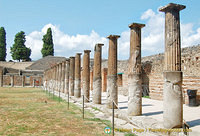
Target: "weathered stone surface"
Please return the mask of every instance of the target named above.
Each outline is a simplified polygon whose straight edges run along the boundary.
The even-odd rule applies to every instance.
[[[84,50],[83,63],[83,69],[82,76],[81,80],[82,78],[83,93],[85,97],[84,101],[87,102],[89,102],[90,90],[90,52],[92,51],[88,50]]]
[[[175,72],[164,72],[164,93],[163,91],[164,99],[163,103],[164,107],[163,113],[164,127],[167,128],[177,128],[182,127],[183,113],[182,88],[182,72],[178,71],[173,71]]]
[[[69,92],[70,96],[74,96],[74,78],[75,74],[74,76],[75,70],[74,72],[75,64],[75,57],[70,57],[70,66],[69,79]]]
[[[129,75],[129,90],[128,105],[128,112],[127,110],[128,115],[135,116],[141,115],[142,113],[142,93],[141,78],[140,74],[131,74],[133,75]]]
[[[77,53],[75,57],[75,83],[74,94],[76,98],[82,97],[81,96],[81,78],[80,80],[81,76],[80,78],[81,74],[80,76],[81,66],[81,56],[80,58],[81,53]]]
[[[102,53],[101,49],[103,45],[104,44],[96,44],[95,47],[94,52],[95,50],[94,59],[94,67],[93,72],[94,76],[93,77],[93,103],[97,104],[101,104],[101,91],[102,87],[101,84],[102,86],[101,79],[101,51]]]
[[[129,93],[128,106],[128,115],[137,116],[142,114],[142,79],[141,75],[142,71],[141,66],[141,28],[145,26],[144,24],[133,23],[129,25],[130,29],[130,53],[128,73],[128,89]]]
[[[112,108],[112,103],[114,100],[115,104],[118,104],[118,98],[117,81],[117,39],[121,36],[115,35],[111,35],[107,37],[109,40],[109,45],[108,62],[108,68],[107,85],[107,106],[108,108]],[[117,106],[114,106],[114,108],[117,108]]]
[[[70,61],[68,58],[66,61],[65,77],[65,93],[68,94],[69,90],[69,77],[70,65]]]

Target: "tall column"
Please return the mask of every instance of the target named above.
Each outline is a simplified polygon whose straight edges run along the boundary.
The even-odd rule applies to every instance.
[[[22,87],[24,87],[25,76],[23,74],[21,75],[22,79]]]
[[[163,103],[163,119],[164,124],[163,124],[165,128],[177,128],[182,127],[183,115],[183,108],[182,87],[182,82],[181,61],[181,49],[180,28],[180,22],[179,11],[180,11],[186,8],[184,5],[180,5],[171,3],[159,9],[161,12],[165,12],[165,57],[164,62],[165,60],[164,75],[164,81],[163,98],[164,96]]]
[[[94,61],[93,76],[93,103],[97,104],[101,104],[101,92],[102,86],[101,82],[102,84],[101,79],[102,81],[101,74],[101,58],[102,50],[101,52],[103,44],[97,44],[95,45],[94,54]]]
[[[93,88],[93,75],[94,71],[92,66],[90,73],[90,89],[92,92]]]
[[[62,90],[62,63],[63,62],[59,63],[59,94]]]
[[[66,61],[66,65],[65,78],[65,93],[68,94],[69,88],[69,78],[70,64],[70,59],[67,59]]]
[[[89,102],[88,99],[89,101],[90,91],[90,52],[92,51],[88,50],[84,50],[83,63],[83,68],[82,77],[83,89],[83,93],[86,99],[85,98],[85,102]]]
[[[80,78],[81,74],[80,76],[81,72],[80,74],[81,68],[81,54],[83,53],[77,53],[75,57],[75,81],[74,94],[76,98],[77,98],[81,97],[81,80]]]
[[[66,61],[63,61],[62,64],[62,93],[64,93],[65,89],[65,73],[66,65]]]
[[[107,88],[107,68],[103,68],[102,71],[102,92],[106,92]]]
[[[58,93],[58,84],[59,74],[59,70],[58,72],[59,68],[59,66],[60,65],[56,64],[56,90]]]
[[[69,92],[70,96],[74,96],[74,81],[75,67],[75,57],[70,57],[70,67],[69,80]]]
[[[107,37],[109,40],[109,46],[108,63],[108,67],[107,84],[107,106],[108,108],[112,108],[112,101],[114,101],[117,105],[118,103],[118,95],[117,78],[117,39],[121,36],[115,35],[111,35]],[[117,108],[115,105],[114,108]]]
[[[129,93],[128,102],[128,115],[135,116],[141,115],[142,113],[142,87],[141,68],[141,28],[145,26],[144,24],[133,23],[129,25],[130,31],[130,56],[129,60],[128,77],[128,89]]]

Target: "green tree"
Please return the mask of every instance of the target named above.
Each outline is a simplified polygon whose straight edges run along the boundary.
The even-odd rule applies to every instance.
[[[4,27],[1,27],[0,30],[0,61],[5,61],[7,53],[6,52],[6,33]]]
[[[42,41],[43,39],[43,47],[41,51],[43,57],[50,55],[54,56],[54,46],[52,36],[52,32],[51,28],[48,28],[47,33],[44,35]]]
[[[31,56],[31,49],[26,47],[25,44],[26,39],[25,38],[25,33],[22,31],[18,33],[15,36],[15,38],[13,46],[11,48],[11,55],[14,61],[15,60],[21,61],[19,60],[27,61],[31,61],[30,54]]]

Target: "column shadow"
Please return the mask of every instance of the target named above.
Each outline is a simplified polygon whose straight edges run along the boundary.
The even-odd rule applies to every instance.
[[[163,114],[163,111],[157,111],[159,112],[155,112],[143,113],[143,115],[148,116],[160,114]]]
[[[187,122],[190,127],[199,126],[200,126],[200,119],[195,119],[197,120],[187,121]]]

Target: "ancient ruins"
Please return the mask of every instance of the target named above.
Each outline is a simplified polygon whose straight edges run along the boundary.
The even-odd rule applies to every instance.
[[[130,55],[129,60],[121,61],[117,59],[118,52],[117,51],[119,35],[110,35],[107,37],[109,41],[108,60],[102,60],[102,52],[103,44],[97,43],[94,47],[94,60],[90,59],[90,54],[91,50],[84,50],[82,60],[81,57],[82,53],[76,53],[75,57],[65,58],[61,58],[60,61],[56,61],[51,65],[44,69],[44,75],[41,74],[41,71],[36,71],[32,70],[32,73],[27,74],[27,70],[22,70],[14,73],[10,72],[13,69],[2,69],[0,72],[0,86],[36,86],[36,82],[46,90],[53,92],[54,91],[79,98],[84,95],[84,101],[89,103],[92,94],[92,103],[97,104],[102,104],[102,92],[107,92],[106,101],[106,105],[108,109],[111,109],[114,101],[114,108],[117,109],[118,101],[118,94],[122,94],[128,97],[128,103],[127,116],[138,116],[142,115],[142,95],[149,95],[151,99],[163,100],[163,126],[169,129],[182,127],[183,121],[183,104],[188,102],[187,89],[193,89],[197,90],[197,100],[200,101],[200,86],[194,83],[200,82],[200,75],[198,71],[200,70],[200,61],[199,57],[200,53],[200,46],[192,47],[181,49],[180,20],[180,11],[186,8],[184,5],[180,5],[171,3],[161,8],[158,10],[165,13],[165,53],[141,58],[142,51],[141,53],[141,30],[146,24],[135,23],[129,24],[130,32]]]

